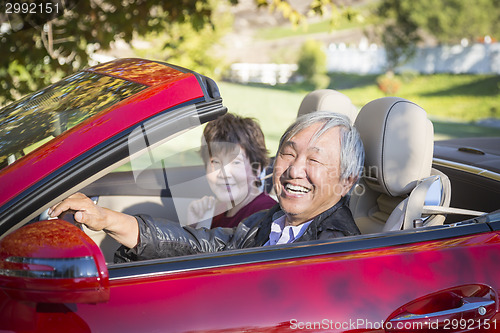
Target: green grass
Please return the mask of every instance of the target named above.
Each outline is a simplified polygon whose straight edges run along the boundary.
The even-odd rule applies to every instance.
[[[257,30],[255,36],[257,39],[268,40],[272,40],[290,37],[319,33],[326,33],[334,31],[337,31],[354,28],[363,26],[358,22],[343,19],[336,25],[332,27],[330,19],[295,27],[291,25],[263,28]]]
[[[291,91],[266,87],[251,86],[220,82],[219,85],[224,104],[228,107],[228,111],[243,116],[252,117],[258,120],[266,137],[266,143],[271,155],[275,155],[278,145],[279,139],[289,125],[295,120],[300,103],[307,92],[303,91]]]
[[[398,76],[402,83],[400,88],[396,95],[412,101],[420,105],[432,116],[458,121],[469,122],[487,118],[500,118],[500,75],[463,75],[437,74],[435,75],[418,75],[410,79],[406,79],[402,76]],[[331,74],[332,79],[329,87],[341,91],[350,97],[354,104],[360,107],[371,100],[385,96],[376,86],[376,76],[359,76],[347,74]]]
[[[417,76],[407,79],[400,77],[402,85],[396,95],[410,100],[422,106],[428,113],[434,124],[436,140],[458,137],[487,136],[500,136],[500,129],[478,126],[472,123],[480,119],[489,118],[500,118],[500,75],[459,75],[439,74]],[[277,86],[273,87],[261,85],[242,85],[220,81],[219,85],[224,101],[230,112],[256,118],[260,123],[266,136],[266,141],[271,154],[276,152],[279,139],[288,126],[295,120],[298,108],[304,96],[314,88],[302,84]],[[338,90],[350,97],[354,104],[360,108],[370,101],[385,96],[376,86],[376,75],[363,76],[347,74],[330,74],[331,78],[330,88]]]
[[[451,138],[466,137],[478,137],[493,136],[497,137],[500,136],[500,128],[487,127],[483,126],[479,126],[472,123],[467,123],[451,121],[445,121],[435,118],[431,116],[430,118],[433,123],[434,127],[435,136],[435,140],[442,140]]]

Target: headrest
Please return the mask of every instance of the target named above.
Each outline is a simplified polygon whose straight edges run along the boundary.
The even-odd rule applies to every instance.
[[[337,91],[329,89],[319,89],[321,90],[316,90],[306,95],[303,100],[299,108],[297,117],[309,113],[317,111],[328,111],[346,114],[353,123],[357,113],[357,108],[352,103],[350,99],[345,95]]]
[[[416,185],[418,180],[430,176],[433,151],[433,126],[424,110],[416,104],[402,98],[392,97],[385,97],[370,102],[361,109],[356,119],[355,126],[359,132],[365,148],[365,180],[368,186],[375,191],[393,196],[400,196],[409,193]]]

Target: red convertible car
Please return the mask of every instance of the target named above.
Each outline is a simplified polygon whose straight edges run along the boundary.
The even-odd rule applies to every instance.
[[[351,208],[363,235],[344,238],[115,264],[112,256],[118,245],[104,233],[91,231],[72,222],[70,216],[49,221],[47,209],[74,192],[82,192],[104,207],[131,214],[144,213],[184,224],[187,204],[209,191],[199,150],[203,125],[227,112],[215,82],[205,76],[168,64],[139,59],[122,59],[83,70],[51,86],[0,109],[0,332],[461,332],[500,332],[500,211],[500,156],[498,139],[454,140],[432,143],[432,127],[419,106],[399,98],[386,98],[368,103],[355,119],[366,148],[366,172],[351,197]],[[393,182],[401,182],[401,172],[432,160],[432,172],[423,179],[410,178],[400,191],[394,191]],[[430,179],[440,185],[435,199],[430,198],[428,186],[420,202],[415,193]],[[418,207],[418,218],[407,219],[411,207]]]

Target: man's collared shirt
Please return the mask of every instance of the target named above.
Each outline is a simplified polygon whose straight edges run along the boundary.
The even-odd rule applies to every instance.
[[[263,246],[291,243],[302,236],[311,222],[313,220],[301,224],[297,226],[285,226],[285,214],[276,219],[274,219],[271,225],[271,231],[269,236],[269,240]]]

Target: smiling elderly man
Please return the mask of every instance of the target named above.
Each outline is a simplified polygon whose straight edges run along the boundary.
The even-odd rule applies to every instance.
[[[244,220],[235,228],[196,229],[189,227],[182,227],[177,223],[158,223],[148,215],[131,216],[96,206],[88,197],[78,193],[63,201],[51,209],[51,216],[58,216],[63,212],[70,209],[76,210],[75,220],[86,225],[92,230],[104,230],[123,245],[116,253],[115,260],[121,262],[226,250],[356,235],[360,233],[346,204],[346,196],[359,177],[363,166],[364,154],[362,143],[359,135],[346,116],[329,112],[314,112],[300,117],[287,130],[280,141],[273,172],[273,182],[279,204],[270,209],[256,213]]]

